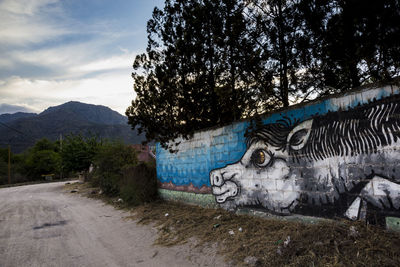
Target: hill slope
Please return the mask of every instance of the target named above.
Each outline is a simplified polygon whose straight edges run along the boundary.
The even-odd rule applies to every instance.
[[[10,144],[13,152],[18,153],[23,151],[34,144],[38,140],[44,137],[54,141],[60,138],[60,135],[76,134],[80,133],[86,136],[94,134],[104,139],[116,139],[130,144],[141,143],[145,139],[142,135],[138,135],[136,130],[132,130],[127,123],[127,118],[105,106],[94,105],[77,102],[69,102],[61,105],[49,108],[37,115],[27,116],[11,114],[14,117],[6,116],[6,122],[0,125],[0,148]]]
[[[32,117],[37,116],[37,114],[35,113],[30,113],[20,112],[16,112],[18,113],[8,114],[10,113],[2,114],[0,116],[0,122],[4,123],[8,123],[10,122],[18,119]]]

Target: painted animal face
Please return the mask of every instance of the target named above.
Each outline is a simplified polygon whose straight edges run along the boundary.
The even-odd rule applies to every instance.
[[[296,176],[291,170],[288,164],[289,153],[270,145],[266,141],[260,140],[251,144],[239,162],[228,165],[224,168],[216,169],[210,172],[210,181],[212,188],[212,192],[215,197],[217,203],[221,204],[224,208],[232,208],[240,206],[262,206],[275,213],[282,214],[289,214],[295,207],[298,203],[298,199],[300,194],[300,187],[296,180]],[[291,149],[301,149],[304,145],[308,138],[312,123],[312,121],[306,121],[291,131],[287,137]]]

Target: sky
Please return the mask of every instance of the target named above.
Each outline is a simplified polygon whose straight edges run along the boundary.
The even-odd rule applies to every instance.
[[[150,19],[154,6],[163,7],[163,0],[0,0],[0,114],[21,111],[40,112],[49,107],[59,105],[69,101],[78,101],[91,104],[104,105],[123,114],[136,95],[133,89],[132,65],[136,55],[145,52],[147,42],[146,23]]]

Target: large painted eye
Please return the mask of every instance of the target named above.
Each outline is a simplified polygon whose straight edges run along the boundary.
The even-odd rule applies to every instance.
[[[261,149],[258,149],[254,151],[251,157],[251,160],[253,164],[259,167],[264,167],[268,165],[270,163],[271,159],[271,155],[268,154],[265,150]]]

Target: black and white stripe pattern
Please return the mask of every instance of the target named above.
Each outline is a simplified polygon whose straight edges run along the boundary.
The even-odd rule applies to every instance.
[[[308,159],[319,160],[335,156],[352,156],[362,154],[376,153],[378,147],[382,147],[390,145],[396,142],[400,137],[400,106],[398,102],[380,101],[374,105],[361,106],[348,111],[331,113],[314,119],[313,126],[311,130],[310,137],[305,147],[300,151],[294,151],[293,154],[297,157],[304,154]]]
[[[390,145],[398,141],[400,137],[400,101],[399,96],[380,100],[345,111],[330,112],[324,115],[314,117],[310,136],[306,145],[300,151],[289,151],[290,155],[297,159],[301,157],[305,157],[311,160],[321,160],[335,156],[352,156],[360,154],[367,154],[376,152],[378,147],[382,147]],[[287,136],[296,125],[290,125],[290,123],[280,121],[280,122],[265,125],[261,128],[249,134],[247,140],[248,146],[259,140],[263,140],[267,143],[284,151],[288,146]]]

